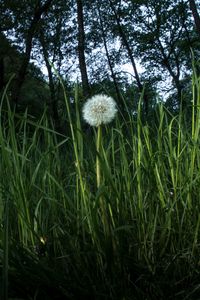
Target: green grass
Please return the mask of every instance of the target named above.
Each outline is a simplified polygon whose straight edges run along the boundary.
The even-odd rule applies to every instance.
[[[119,113],[115,121],[102,130],[103,141],[99,152],[96,151],[96,134],[95,129],[88,133],[82,130],[81,108],[77,89],[73,115],[67,97],[65,96],[68,125],[66,137],[55,131],[51,122],[44,113],[40,121],[30,118],[26,112],[23,116],[11,112],[5,93],[2,98],[0,132],[0,219],[1,223],[0,234],[0,263],[2,287],[1,286],[2,299],[111,299],[115,300],[154,299],[197,299],[200,292],[200,246],[199,242],[200,232],[200,140],[199,136],[200,122],[200,82],[195,77],[193,81],[194,88],[191,117],[186,123],[183,112],[174,117],[161,105],[157,106],[155,120],[150,124],[142,122],[139,104],[137,118],[129,113],[123,116]],[[96,160],[97,156],[101,172],[101,183],[96,185]]]

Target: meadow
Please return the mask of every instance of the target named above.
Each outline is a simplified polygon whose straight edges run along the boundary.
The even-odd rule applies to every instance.
[[[200,300],[200,131],[200,80],[194,76],[192,89],[191,108],[187,118],[181,108],[178,115],[172,115],[163,104],[157,104],[151,122],[143,121],[141,109],[142,97],[136,114],[119,110],[114,120],[109,124],[102,127],[101,143],[98,144],[98,131],[95,127],[85,129],[79,94],[76,89],[74,103],[70,103],[65,93],[66,117],[66,135],[56,131],[50,118],[44,113],[40,120],[36,120],[27,114],[16,114],[10,109],[5,90],[1,100],[0,145],[0,261],[1,299],[31,299],[69,299],[158,300],[174,299],[181,300]]]

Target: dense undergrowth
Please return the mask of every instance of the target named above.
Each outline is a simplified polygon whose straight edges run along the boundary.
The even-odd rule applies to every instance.
[[[1,221],[0,236],[0,266],[2,299],[111,299],[115,300],[154,299],[198,300],[200,296],[200,250],[199,237],[200,215],[200,139],[199,135],[200,123],[200,85],[197,78],[192,81],[195,87],[191,104],[192,110],[190,118],[186,120],[182,111],[176,116],[172,116],[161,103],[156,107],[155,120],[150,124],[141,120],[139,104],[137,116],[130,114],[122,115],[118,111],[118,116],[110,125],[103,128],[103,142],[99,154],[95,148],[96,129],[84,130],[79,99],[76,92],[75,103],[75,114],[71,113],[70,106],[66,97],[67,122],[66,127],[67,135],[60,134],[55,131],[51,122],[44,114],[40,121],[34,121],[26,113],[22,116],[12,113],[9,107],[1,106],[0,141],[0,217]],[[102,174],[101,185],[97,188],[95,167],[98,156]],[[6,94],[1,102],[6,104]]]

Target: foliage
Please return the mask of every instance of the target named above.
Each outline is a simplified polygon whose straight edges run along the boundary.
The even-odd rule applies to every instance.
[[[86,70],[90,86],[99,84],[101,87],[101,82],[107,83],[107,90],[112,83],[117,97],[121,101],[118,88],[122,81],[129,91],[130,85],[137,86],[137,104],[142,93],[143,87],[149,86],[150,91],[155,91],[156,96],[165,100],[169,98],[168,103],[172,103],[170,99],[175,94],[173,106],[180,108],[182,98],[181,94],[184,90],[183,82],[191,75],[192,68],[191,61],[191,49],[194,57],[198,61],[199,53],[199,38],[195,30],[193,16],[188,1],[153,1],[122,1],[116,0],[102,1],[83,1],[83,35],[82,56],[85,56]],[[36,12],[46,1],[35,1],[9,1],[0,1],[2,20],[1,24],[0,63],[0,74],[5,73],[4,87],[10,77],[10,61],[12,57],[12,72],[17,74],[27,52],[28,37],[31,32],[31,46],[31,59],[42,69],[46,66],[48,73],[48,78],[49,92],[47,96],[53,112],[53,117],[58,120],[58,100],[55,93],[59,93],[59,86],[53,73],[52,68],[52,63],[69,86],[80,76],[78,56],[78,42],[79,34],[77,24],[77,1],[71,0],[66,2],[60,1],[54,1],[40,19],[32,32],[31,25]],[[125,64],[132,65],[131,77],[122,69]],[[155,99],[147,92],[149,111]],[[14,44],[19,49],[21,58],[16,58],[16,50],[12,49]],[[185,107],[191,103],[189,97],[184,100]],[[138,65],[134,67],[135,60],[142,66],[142,71],[139,70]],[[6,45],[2,41],[2,35],[7,38]],[[33,107],[37,106],[37,96],[32,102],[36,101]],[[0,88],[4,84],[0,79]],[[30,93],[34,94],[29,84]],[[5,71],[3,71],[3,64],[5,64]],[[88,92],[83,90],[83,95]],[[11,46],[8,47],[8,40]],[[91,94],[95,93],[91,89]],[[12,36],[12,41],[9,40]]]

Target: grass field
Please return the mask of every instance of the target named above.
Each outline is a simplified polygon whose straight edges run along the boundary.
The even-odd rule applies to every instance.
[[[66,97],[66,135],[59,134],[54,129],[52,122],[44,114],[38,122],[26,114],[22,115],[14,114],[8,107],[5,93],[2,98],[0,132],[0,245],[1,299],[97,299],[130,300],[141,299],[152,300],[178,299],[196,300],[200,299],[200,138],[200,82],[193,78],[193,99],[191,99],[191,115],[186,119],[183,111],[174,117],[160,104],[156,107],[154,119],[150,123],[142,121],[139,104],[137,116],[130,113],[121,114],[119,110],[113,123],[102,127],[101,144],[96,145],[98,129],[83,130],[84,124],[77,91],[72,109]]]

